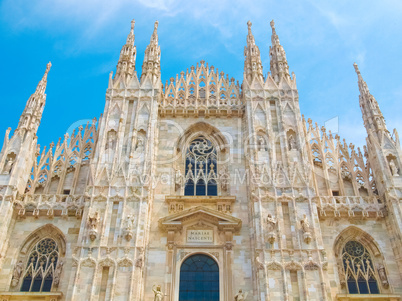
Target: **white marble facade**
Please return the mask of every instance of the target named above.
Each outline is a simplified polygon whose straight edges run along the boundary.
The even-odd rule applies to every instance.
[[[7,130],[0,158],[0,300],[68,300],[85,301],[162,300],[166,301],[199,300],[399,300],[402,293],[402,201],[401,152],[397,131],[390,135],[379,107],[355,65],[360,93],[359,101],[367,134],[367,146],[360,150],[301,116],[295,75],[290,73],[285,53],[272,22],[272,43],[269,53],[260,54],[249,23],[242,85],[203,61],[161,84],[160,55],[156,22],[150,42],[146,48],[141,77],[137,75],[133,20],[127,40],[121,51],[115,74],[110,74],[104,113],[101,118],[76,129],[73,134],[41,150],[37,144],[37,133],[46,99],[45,92],[50,63],[36,90],[29,99],[15,131]],[[195,273],[195,283],[185,270],[194,266],[194,262],[209,264],[210,274]],[[208,288],[210,297],[191,297],[190,286],[195,284]],[[263,77],[261,55],[270,57],[270,73]]]

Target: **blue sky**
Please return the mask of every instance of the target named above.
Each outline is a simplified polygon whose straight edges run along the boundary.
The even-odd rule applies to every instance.
[[[3,115],[0,122],[0,135],[10,126],[14,130],[28,98],[34,91],[46,68],[46,63],[50,60],[53,65],[48,77],[47,102],[38,135],[42,146],[58,140],[76,121],[97,118],[103,111],[109,71],[115,70],[121,48],[129,31],[131,18],[136,20],[135,35],[137,50],[137,71],[140,75],[145,47],[149,42],[155,20],[159,21],[159,41],[161,48],[162,83],[203,59],[242,83],[244,61],[243,50],[246,43],[247,21],[252,20],[252,29],[261,53],[264,75],[269,71],[270,20],[274,19],[280,40],[286,51],[290,70],[296,73],[302,114],[321,125],[335,117],[339,117],[339,133],[341,137],[360,146],[364,144],[366,133],[363,126],[358,100],[357,76],[354,71],[353,62],[357,62],[370,90],[378,101],[391,132],[395,127],[402,132],[402,122],[400,116],[402,109],[402,54],[402,2],[397,0],[369,1],[250,1],[208,0],[202,1],[148,0],[131,1],[88,0],[38,0],[34,1],[18,0],[3,0],[0,4],[0,18],[1,62],[0,83]]]

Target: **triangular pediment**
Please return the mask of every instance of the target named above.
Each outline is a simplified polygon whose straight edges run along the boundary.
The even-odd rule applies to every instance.
[[[159,227],[165,230],[182,230],[183,224],[189,221],[204,220],[208,220],[209,223],[217,226],[221,230],[225,229],[228,230],[237,231],[241,228],[242,222],[241,220],[232,216],[213,209],[202,206],[197,206],[169,215],[159,220]]]

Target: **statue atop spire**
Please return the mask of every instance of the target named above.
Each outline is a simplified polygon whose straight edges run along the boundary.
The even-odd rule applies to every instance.
[[[280,43],[279,38],[276,32],[275,28],[275,24],[273,20],[269,23],[272,29],[271,44],[269,52],[270,58],[270,70],[273,78],[275,82],[279,83],[282,77],[290,79],[289,68],[286,57],[286,54],[283,47]]]
[[[160,56],[161,54],[160,47],[158,44],[158,35],[157,30],[159,22],[155,20],[154,29],[151,37],[150,42],[145,51],[144,59],[142,69],[141,82],[145,77],[147,75],[152,75],[152,81],[158,78],[160,79]]]
[[[254,37],[251,30],[252,23],[249,21],[247,22],[248,30],[247,41],[247,45],[244,50],[245,61],[244,66],[244,77],[250,84],[255,77],[263,81],[262,66],[260,55],[260,52],[258,46],[256,46]]]
[[[377,136],[380,142],[382,141],[382,137],[385,132],[390,135],[388,129],[387,131],[385,120],[377,102],[373,95],[369,91],[367,84],[364,80],[358,67],[359,66],[355,63],[353,63],[358,79],[358,84],[360,93],[359,100],[360,105],[365,128],[366,128],[367,133],[374,132]]]
[[[135,20],[131,20],[131,29],[127,37],[126,44],[122,48],[116,70],[115,79],[122,78],[126,83],[133,75],[135,70],[136,48],[134,45],[135,38],[134,33]]]

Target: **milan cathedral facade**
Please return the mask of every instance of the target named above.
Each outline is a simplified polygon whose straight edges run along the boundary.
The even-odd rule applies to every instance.
[[[45,105],[49,63],[42,79],[28,101],[15,130],[7,129],[0,155],[0,300],[150,301],[333,300],[400,300],[402,288],[402,154],[397,131],[390,134],[378,104],[355,64],[360,93],[359,102],[367,135],[367,144],[362,150],[301,116],[295,73],[290,74],[285,52],[271,21],[270,72],[264,78],[260,52],[248,23],[247,42],[244,51],[244,76],[241,84],[203,61],[162,84],[157,22],[145,53],[141,74],[137,74],[133,22],[125,44],[122,48],[115,73],[110,73],[104,111],[101,117],[79,127],[56,143],[41,149],[37,143],[37,133]]]

